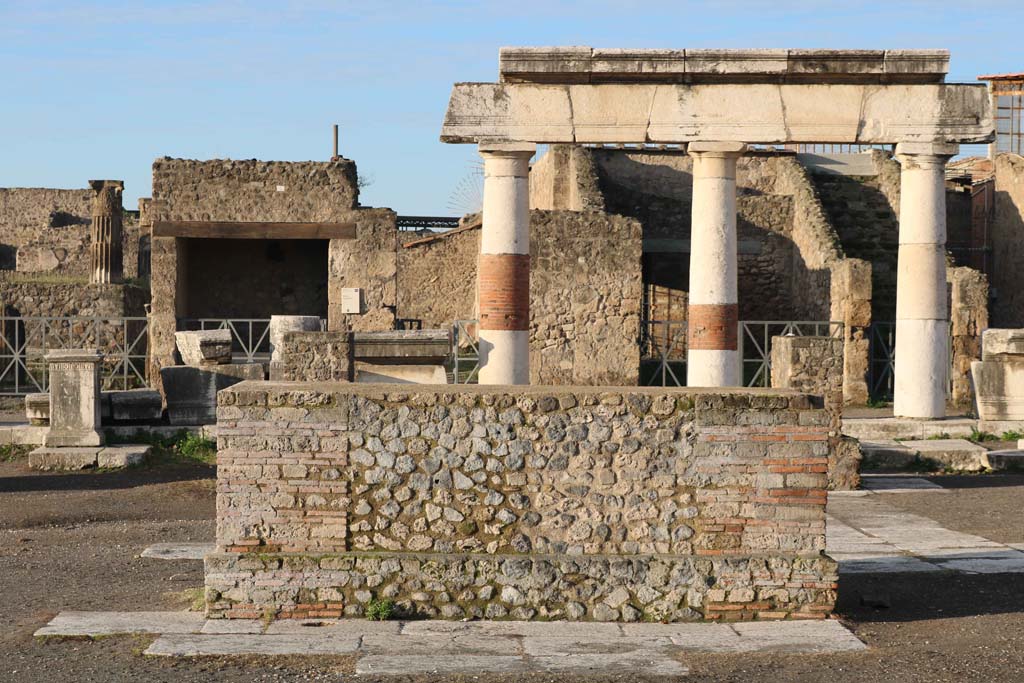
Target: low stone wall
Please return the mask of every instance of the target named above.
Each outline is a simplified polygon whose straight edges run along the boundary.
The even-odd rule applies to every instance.
[[[828,471],[829,487],[838,490],[853,490],[859,487],[860,448],[856,440],[842,437],[841,433],[844,384],[844,342],[843,338],[777,336],[772,338],[771,363],[771,381],[773,387],[795,390],[822,397],[824,407],[829,416],[829,464]]]
[[[20,274],[0,277],[0,307],[6,316],[33,317],[37,316],[56,317],[124,317],[145,316],[144,306],[148,299],[148,291],[131,285],[113,284],[89,284],[86,279],[61,277],[52,279],[42,276],[37,279]]]
[[[805,395],[789,391],[630,388],[431,386],[390,388],[379,385],[246,382],[220,392],[218,414],[217,552],[206,557],[206,600],[210,617],[329,617],[361,615],[371,599],[394,599],[404,610],[426,616],[523,619],[652,620],[823,618],[834,607],[836,563],[824,555],[828,416]]]
[[[331,331],[325,332],[289,332],[285,334],[278,350],[279,360],[271,363],[271,379],[286,381],[350,381],[352,364],[351,347],[351,333]]]

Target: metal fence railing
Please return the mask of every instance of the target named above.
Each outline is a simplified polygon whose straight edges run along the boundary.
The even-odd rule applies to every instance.
[[[479,340],[477,334],[477,320],[458,320],[453,323],[451,339],[452,343],[449,361],[449,372],[451,383],[456,384],[464,384],[477,383],[479,368]]]
[[[146,386],[146,365],[148,345],[148,323],[146,317],[41,317],[1,316],[0,321],[0,394],[9,396],[49,391],[49,379],[45,356],[50,350],[98,348],[104,356],[100,366],[101,387],[105,390],[142,388]]]
[[[645,320],[641,322],[639,384],[645,386],[686,386],[687,325],[685,321],[662,320]]]
[[[894,400],[894,388],[896,348],[895,344],[896,330],[896,322],[873,322],[870,327],[869,338],[869,353],[868,382],[869,394],[873,400],[888,401]],[[953,364],[952,324],[950,324],[948,348],[949,358],[946,367],[947,375],[946,380],[947,396],[952,397]]]

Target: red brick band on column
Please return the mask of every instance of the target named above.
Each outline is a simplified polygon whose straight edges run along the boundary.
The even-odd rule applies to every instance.
[[[738,346],[737,338],[738,304],[689,304],[688,309],[688,348],[694,350],[737,350]]]
[[[529,329],[530,265],[528,254],[481,254],[478,261],[479,311],[479,325],[481,330],[497,330],[516,331]]]

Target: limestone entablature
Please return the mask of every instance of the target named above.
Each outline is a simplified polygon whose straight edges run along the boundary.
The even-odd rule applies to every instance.
[[[949,50],[852,50],[818,49],[610,49],[573,46],[569,47],[506,47],[501,49],[499,58],[501,81],[508,83],[603,83],[643,81],[665,83],[726,83],[749,82],[776,83],[942,83],[948,71]]]

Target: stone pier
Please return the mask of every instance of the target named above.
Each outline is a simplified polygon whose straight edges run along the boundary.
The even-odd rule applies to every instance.
[[[746,146],[735,142],[693,142],[687,148],[693,159],[693,195],[688,317],[687,385],[705,387],[740,386],[741,382],[737,338],[738,310],[736,210],[736,163]]]
[[[946,281],[946,217],[945,162],[958,151],[958,145],[933,143],[899,143],[895,154],[902,166],[901,177],[895,356],[894,415],[899,417],[940,418],[945,416],[949,366],[949,318]]]
[[[484,160],[484,202],[478,273],[479,361],[479,383],[520,385],[529,383],[529,315],[530,293],[529,232],[529,161],[537,148],[532,144],[481,144],[478,149]]]
[[[122,231],[123,215],[122,196],[124,184],[121,180],[90,180],[89,185],[96,194],[93,200],[90,252],[91,258],[90,283],[119,283],[123,277],[123,260]]]

